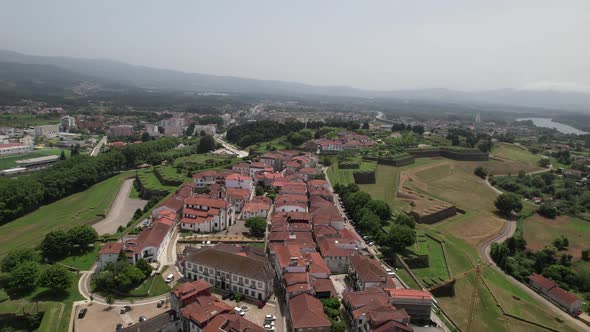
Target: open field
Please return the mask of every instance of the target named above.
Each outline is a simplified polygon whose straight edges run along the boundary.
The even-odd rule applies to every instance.
[[[551,219],[545,218],[537,214],[525,219],[523,223],[525,240],[529,249],[537,251],[543,249],[544,246],[550,244],[556,238],[562,235],[568,238],[569,242],[569,246],[567,252],[573,256],[574,260],[580,259],[582,250],[590,248],[590,222],[585,221],[569,216],[559,216],[555,219]]]
[[[538,154],[534,154],[527,150],[519,146],[513,144],[503,143],[498,143],[500,144],[495,144],[490,155],[499,159],[512,161],[518,164],[521,164],[524,170],[528,172],[543,169],[537,165],[542,156]]]
[[[286,138],[284,135],[273,140],[252,145],[248,146],[243,150],[250,151],[255,151],[259,153],[264,153],[273,150],[281,150],[290,148],[290,144],[287,144]]]
[[[478,278],[474,268],[480,261],[477,246],[501,232],[505,221],[496,216],[493,202],[497,193],[484,182],[473,174],[474,168],[480,165],[497,172],[521,166],[511,161],[464,162],[438,158],[422,158],[417,160],[421,165],[408,165],[402,177],[405,183],[398,183],[399,168],[378,165],[377,184],[363,187],[369,187],[374,198],[384,198],[395,207],[401,206],[395,196],[395,188],[402,185],[429,196],[454,204],[467,212],[432,225],[417,225],[419,230],[428,232],[444,241],[451,277],[457,279],[454,296],[436,298],[442,307],[463,330],[468,330],[469,316],[473,312],[471,330],[476,331],[482,330],[513,331],[526,331],[537,330],[534,326],[503,315],[490,292]],[[564,331],[574,331],[570,327],[556,321],[554,315],[521,290],[511,284],[504,276],[488,267],[484,267],[484,276],[501,305],[509,312]],[[445,273],[441,261],[442,250],[435,246],[425,246],[425,242],[419,242],[417,250],[425,250],[433,257],[430,268],[413,270],[419,279]],[[386,178],[380,181],[379,171],[383,168],[385,172],[381,172],[382,178],[386,173]],[[410,279],[406,276],[401,277],[405,280]]]
[[[60,155],[62,150],[63,149],[46,149],[42,150],[37,150],[30,153],[18,155],[8,156],[0,158],[0,170],[2,170],[17,167],[16,161],[25,159],[45,156],[52,155]],[[65,152],[66,156],[70,156],[70,151],[66,149]]]
[[[354,182],[353,172],[358,171],[371,171],[375,170],[377,166],[376,162],[359,161],[360,165],[359,169],[340,169],[338,166],[338,162],[335,162],[328,168],[327,173],[330,180],[334,185],[339,183],[342,184],[349,184]]]
[[[180,164],[200,164],[204,165],[207,164],[211,164],[225,160],[229,160],[240,159],[229,155],[219,154],[208,153],[204,154],[191,154],[193,155],[177,158],[174,162],[175,167]]]
[[[33,247],[41,242],[45,234],[53,230],[70,228],[76,225],[91,224],[102,218],[98,215],[105,214],[125,179],[133,175],[133,172],[125,172],[101,182],[84,191],[70,196],[40,208],[35,211],[13,221],[0,226],[0,258],[12,249],[17,248]]]
[[[384,165],[377,165],[376,178],[376,184],[367,184],[359,186],[362,190],[370,194],[373,199],[378,199],[384,201],[394,208],[398,207],[400,203],[395,197],[397,192],[399,177],[400,173],[406,170],[432,163],[439,162],[444,159],[428,158],[420,158],[413,164],[401,167],[396,167]]]

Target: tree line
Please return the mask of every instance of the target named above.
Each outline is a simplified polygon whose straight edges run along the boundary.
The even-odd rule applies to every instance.
[[[382,247],[382,251],[387,258],[392,259],[394,254],[399,253],[403,253],[407,247],[413,245],[416,241],[415,223],[414,219],[405,214],[401,213],[392,218],[392,211],[388,204],[380,200],[374,200],[368,193],[360,191],[358,185],[354,184],[343,185],[341,184],[335,184],[334,189],[341,197],[347,212],[351,218],[356,229],[374,239],[376,243]],[[389,231],[383,232],[383,226],[389,226]]]
[[[25,214],[33,211],[43,205],[51,203],[77,192],[83,191],[93,185],[117,174],[122,170],[128,168],[133,168],[137,165],[146,161],[162,161],[160,153],[175,147],[179,139],[169,138],[164,138],[140,144],[131,144],[123,149],[116,149],[100,154],[96,157],[91,157],[87,155],[78,155],[65,160],[59,161],[50,168],[36,172],[28,176],[23,176],[13,179],[0,179],[0,224],[9,222]]]
[[[230,142],[238,145],[243,148],[250,145],[272,140],[287,134],[298,131],[304,128],[305,126],[302,122],[296,121],[288,121],[284,123],[281,123],[268,120],[265,120],[232,127],[227,130],[226,139]]]

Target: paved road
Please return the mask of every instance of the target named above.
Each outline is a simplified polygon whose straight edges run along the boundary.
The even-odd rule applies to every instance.
[[[240,150],[222,139],[221,135],[215,135],[214,137],[217,142],[223,145],[224,148],[234,154],[241,158],[249,156],[249,152],[242,150]]]
[[[147,201],[139,199],[129,198],[129,194],[133,185],[133,179],[126,179],[123,183],[108,212],[106,218],[92,225],[99,235],[116,233],[118,227],[122,225],[125,226],[131,219],[134,213],[138,208],[142,209],[146,205]]]
[[[107,140],[107,136],[103,136],[99,141],[95,147],[93,149],[90,154],[90,156],[95,157],[99,154],[102,146],[106,144]]]

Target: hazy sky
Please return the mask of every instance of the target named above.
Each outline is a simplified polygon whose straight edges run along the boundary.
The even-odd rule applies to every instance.
[[[294,81],[322,85],[342,85],[383,90],[392,89],[441,87],[469,90],[503,88],[535,88],[560,87],[565,89],[590,91],[590,1],[453,0],[411,1],[337,0],[258,1],[254,0],[165,1],[1,0],[0,5],[0,48],[41,55],[59,55],[110,59],[156,67],[211,74]]]

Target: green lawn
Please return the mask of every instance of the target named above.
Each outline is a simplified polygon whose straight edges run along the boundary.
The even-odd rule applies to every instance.
[[[247,245],[261,249],[264,249],[265,244],[262,242],[249,242],[251,243],[247,243]]]
[[[4,157],[0,158],[0,170],[2,170],[17,167],[16,161],[25,159],[45,156],[52,155],[60,155],[62,150],[63,149],[45,149],[41,150],[37,150],[30,153],[18,155]],[[70,150],[65,149],[66,156],[70,156]]]
[[[85,191],[77,193],[53,203],[42,207],[35,211],[13,221],[0,226],[0,258],[14,248],[34,247],[39,244],[48,232],[58,229],[67,229],[77,225],[94,223],[103,217],[99,216],[106,214],[109,207],[125,179],[133,175],[133,172],[125,172],[95,185]]]
[[[58,262],[59,263],[79,269],[81,271],[88,271],[93,265],[96,261],[100,247],[97,243],[92,249],[86,252],[80,254],[69,256]]]
[[[169,292],[170,288],[164,280],[162,275],[156,274],[151,278],[146,279],[139,287],[135,289],[130,291],[130,294],[135,295],[147,294],[150,289],[149,296],[156,296],[164,294]],[[140,299],[141,298],[135,297],[123,297],[128,298]]]
[[[340,169],[337,162],[335,162],[328,168],[327,173],[330,180],[333,185],[340,183],[341,184],[349,184],[354,182],[353,172],[358,171],[374,171],[378,165],[374,162],[359,161],[360,164],[359,169]]]
[[[162,184],[158,179],[153,172],[152,168],[148,168],[137,171],[138,176],[143,186],[148,189],[157,190],[161,190],[170,192],[174,191],[179,188],[176,186],[167,186]]]
[[[409,248],[417,254],[428,254],[429,258],[429,267],[412,269],[412,271],[417,278],[422,279],[424,278],[429,279],[433,279],[435,283],[441,282],[442,280],[446,280],[450,277],[448,273],[447,268],[442,249],[441,244],[428,237],[423,234],[425,232],[418,231],[418,240],[415,245]]]
[[[129,194],[130,199],[131,198],[135,198],[138,199],[140,198],[140,194],[137,190],[135,186],[132,186],[132,188]]]
[[[234,158],[234,156],[221,154],[205,153],[207,154],[193,154],[189,156],[181,157],[174,161],[174,166],[181,164],[199,164],[204,165],[209,163],[220,162],[218,161],[238,159],[240,158]]]
[[[290,148],[291,147],[284,143],[286,140],[286,136],[282,136],[280,137],[270,141],[251,145],[244,149],[244,150],[249,151],[255,151],[259,153],[264,153],[273,150],[282,150]]]

